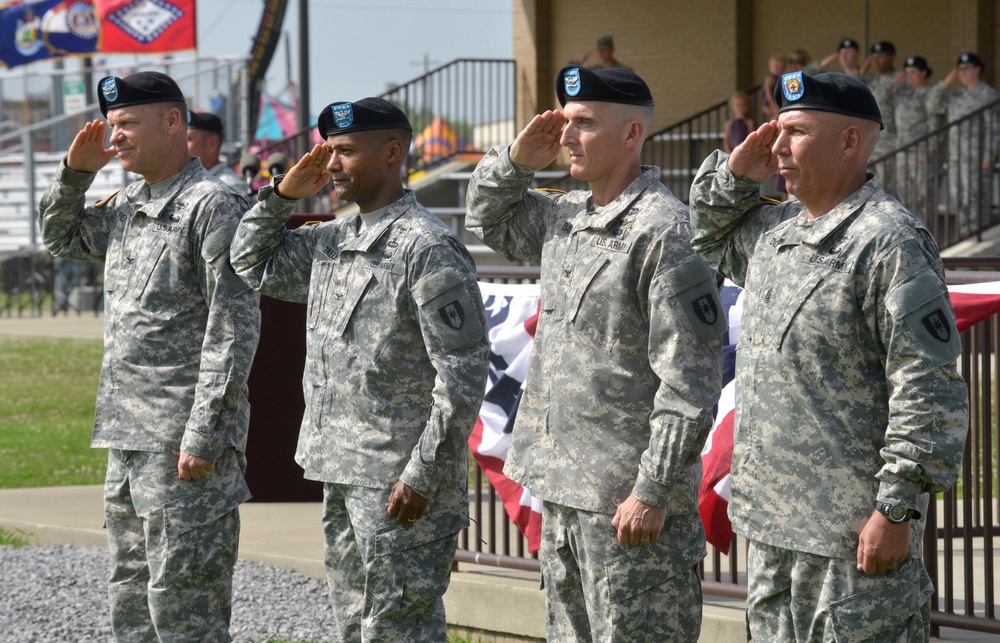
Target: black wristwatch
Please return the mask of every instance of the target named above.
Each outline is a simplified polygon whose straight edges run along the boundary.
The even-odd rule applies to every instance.
[[[885,516],[891,523],[898,524],[913,519],[918,519],[922,517],[919,511],[896,505],[892,505],[880,501],[876,501],[875,506],[876,510]]]

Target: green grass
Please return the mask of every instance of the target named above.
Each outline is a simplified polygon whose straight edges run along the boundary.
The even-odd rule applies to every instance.
[[[31,535],[19,529],[7,529],[0,526],[0,546],[7,546],[22,547],[31,544]]]
[[[106,450],[89,448],[103,348],[101,340],[83,340],[0,337],[0,463],[0,488],[101,484],[106,467]]]

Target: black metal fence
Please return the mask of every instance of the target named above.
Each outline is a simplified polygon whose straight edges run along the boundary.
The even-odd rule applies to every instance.
[[[924,223],[934,234],[941,248],[949,247],[969,238],[978,238],[982,232],[1000,222],[1000,148],[1000,100],[932,131],[926,135],[886,155],[872,160],[872,165],[887,192],[895,197]]]

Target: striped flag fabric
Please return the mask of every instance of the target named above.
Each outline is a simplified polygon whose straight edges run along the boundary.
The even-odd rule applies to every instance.
[[[699,509],[708,541],[721,552],[728,554],[734,535],[727,513],[730,497],[730,466],[733,448],[733,425],[735,401],[734,371],[729,371],[729,362],[724,362],[725,380],[714,425],[702,453],[703,477],[699,497]],[[958,331],[962,331],[1000,311],[1000,281],[948,287],[955,313]],[[730,311],[730,336],[725,349],[732,348],[733,362],[735,367],[735,345],[738,337],[742,306],[738,293]],[[730,289],[729,296],[741,290],[727,281],[723,291],[723,300],[726,304],[726,291]]]
[[[538,316],[540,294],[538,284],[480,284],[489,324],[490,372],[483,406],[468,443],[475,459],[497,491],[508,515],[528,540],[528,550],[535,553],[540,545],[541,523],[541,501],[531,496],[530,491],[503,475],[503,466],[509,446],[517,410],[524,388]],[[724,340],[723,353],[723,385],[713,426],[702,452],[703,476],[699,497],[699,510],[709,543],[728,555],[734,534],[727,513],[730,496],[729,478],[733,444],[733,424],[735,404],[735,358],[742,316],[742,290],[727,280],[720,294],[729,322],[729,330]],[[962,331],[1000,311],[1000,281],[948,287],[955,310],[958,330]]]

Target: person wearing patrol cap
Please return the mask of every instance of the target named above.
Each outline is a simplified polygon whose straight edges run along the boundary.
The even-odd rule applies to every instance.
[[[968,51],[959,56],[956,65],[945,78],[932,88],[932,98],[945,106],[948,124],[953,124],[948,130],[948,168],[947,175],[950,212],[957,215],[959,220],[959,236],[963,237],[972,234],[989,225],[989,191],[984,189],[984,185],[990,185],[989,174],[1000,152],[1000,109],[980,110],[1000,99],[996,90],[982,80],[983,63],[977,54]],[[980,151],[980,141],[984,147]]]
[[[654,96],[636,73],[621,69],[590,70],[576,65],[562,68],[555,81],[560,108],[535,116],[510,145],[492,148],[475,169],[467,191],[467,229],[506,259],[541,265],[542,301],[525,393],[521,400],[504,473],[541,499],[543,515],[540,557],[548,614],[545,637],[550,641],[695,641],[700,633],[702,600],[697,566],[705,554],[705,537],[698,514],[699,454],[709,432],[721,382],[721,338],[727,327],[713,272],[691,249],[687,209],[660,181],[661,169],[640,165],[642,145],[653,123]],[[536,172],[556,161],[563,149],[568,157],[570,174],[590,188],[566,193],[530,190]]]
[[[224,129],[222,121],[217,115],[207,112],[201,112],[189,111],[187,139],[189,154],[200,159],[204,167],[242,196],[249,197],[251,193],[250,185],[245,181],[228,165],[220,159],[220,152],[224,137]]]
[[[304,382],[307,397],[296,457],[307,478],[324,482],[323,519],[326,568],[339,641],[444,641],[447,635],[443,595],[448,586],[459,533],[468,524],[467,441],[482,403],[488,372],[487,323],[473,259],[455,233],[416,201],[414,192],[404,188],[400,175],[412,136],[412,126],[401,108],[382,98],[366,98],[353,102],[334,102],[320,112],[317,128],[327,142],[316,146],[259,192],[257,204],[242,218],[231,249],[236,272],[257,290],[272,297],[308,304]],[[310,197],[332,181],[338,199],[357,203],[359,213],[288,231],[284,226],[299,199]]]
[[[97,398],[92,447],[109,449],[103,504],[111,558],[109,594],[112,632],[118,641],[229,641],[233,571],[239,546],[239,505],[251,497],[244,478],[249,411],[247,381],[259,337],[259,297],[235,275],[229,261],[229,245],[247,203],[204,169],[199,159],[189,156],[187,144],[187,109],[179,86],[166,74],[142,71],[123,77],[106,77],[98,83],[100,108],[106,119],[87,122],[74,139],[39,207],[43,241],[54,256],[104,263],[105,355]],[[91,206],[85,206],[85,194],[99,171],[116,156],[124,169],[141,175],[141,179]]]
[[[623,64],[614,57],[615,47],[612,35],[603,35],[596,38],[594,49],[589,50],[580,57],[579,61],[569,63],[582,65],[596,54],[598,61],[588,66],[588,69],[595,70],[599,69],[614,68],[626,69],[631,71],[631,68]]]
[[[747,617],[750,639],[773,642],[819,640],[928,641],[932,584],[922,560],[923,515],[934,494],[952,487],[961,465],[969,418],[968,390],[955,365],[961,348],[936,242],[928,228],[881,188],[877,177],[866,170],[884,118],[871,91],[855,77],[830,72],[813,77],[785,74],[774,97],[781,104],[778,120],[763,124],[729,155],[717,150],[701,165],[690,192],[694,249],[722,274],[744,288],[729,508],[734,531],[747,539]],[[777,171],[783,174],[794,200],[779,204],[759,199],[759,185]]]

